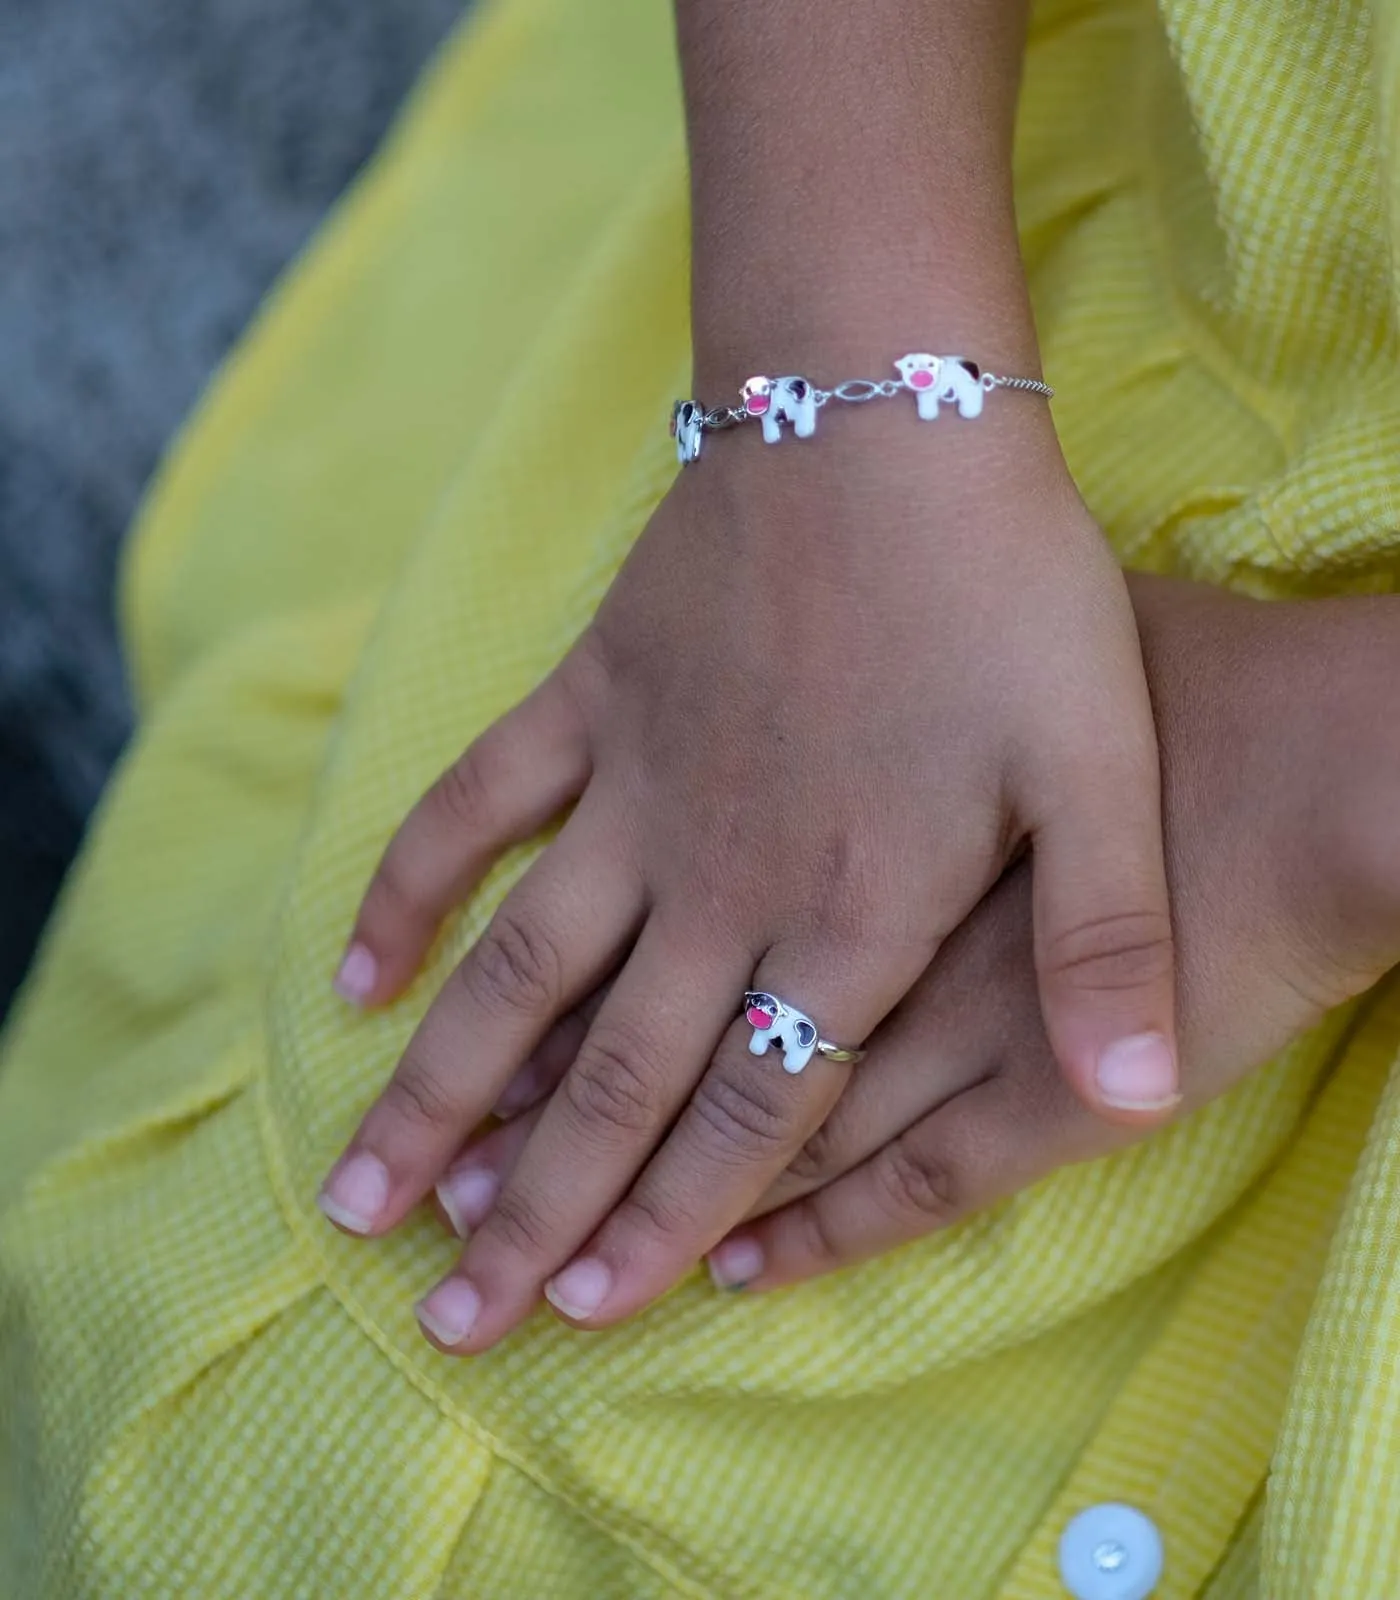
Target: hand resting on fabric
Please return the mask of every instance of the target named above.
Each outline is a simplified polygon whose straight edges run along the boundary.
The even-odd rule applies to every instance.
[[[1161,1120],[1178,1101],[1172,927],[1163,853],[1157,748],[1132,607],[1117,560],[1072,482],[1044,396],[998,389],[984,408],[921,417],[913,395],[824,409],[814,436],[764,442],[756,427],[718,434],[659,501],[579,640],[537,689],[486,729],[462,728],[464,750],[403,822],[368,885],[338,975],[346,999],[378,1007],[403,994],[443,926],[503,852],[573,807],[437,994],[321,1190],[320,1205],[347,1232],[382,1236],[419,1204],[547,1031],[610,976],[614,982],[489,1217],[418,1311],[429,1337],[460,1354],[488,1349],[547,1295],[576,1315],[625,1316],[663,1293],[757,1203],[841,1097],[850,1062],[755,1062],[739,1011],[746,990],[768,991],[804,1012],[819,1039],[860,1048],[1021,849],[1033,844],[1034,951],[1047,1037],[1074,1092],[1106,1118],[1141,1127]],[[1026,9],[967,0],[717,6],[683,0],[676,17],[691,163],[691,397],[720,404],[759,372],[828,384],[864,374],[892,377],[905,353],[937,349],[993,372],[1035,377],[1041,365],[1016,224],[1011,153]],[[577,379],[606,399],[607,369]]]
[[[1400,602],[1390,597],[1265,605],[1201,586],[1134,575],[1130,580],[1158,721],[1164,782],[1166,834],[1178,947],[1184,1114],[1221,1094],[1333,1007],[1366,990],[1400,960],[1400,732],[1388,706],[1400,673]],[[830,1117],[740,1226],[709,1257],[716,1282],[766,1290],[849,1265],[962,1219],[1064,1165],[1107,1154],[1141,1135],[1096,1118],[1067,1090],[1048,1046],[1037,1001],[1032,957],[1029,862],[1017,863],[939,954],[907,999],[885,1023]],[[458,1224],[478,1224],[584,1030],[582,1015],[562,1022],[518,1076],[503,1103],[520,1114],[467,1147],[441,1191]]]

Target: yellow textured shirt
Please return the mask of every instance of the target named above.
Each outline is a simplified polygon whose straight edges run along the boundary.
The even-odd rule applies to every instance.
[[[410,1308],[453,1251],[426,1216],[375,1245],[342,1238],[314,1210],[315,1189],[430,997],[531,852],[502,863],[406,1002],[381,1017],[354,1017],[327,983],[362,886],[389,831],[429,779],[564,652],[676,468],[663,424],[688,368],[683,150],[666,0],[496,0],[445,53],[380,158],[274,297],[171,454],[133,542],[124,601],[143,722],[65,895],[0,1070],[0,1594],[60,1600],[700,1597],[1057,1600],[1056,1541],[1074,1513],[1105,1500],[1141,1506],[1163,1534],[1163,1600],[1394,1600],[1400,1589],[1400,994],[1394,985],[1336,1017],[1217,1104],[1131,1153],[1062,1173],[974,1222],[857,1269],[775,1296],[718,1297],[697,1277],[626,1327],[583,1336],[542,1315],[483,1359],[444,1360],[420,1338]],[[1018,147],[1019,207],[1057,418],[1076,477],[1124,559],[1272,594],[1393,590],[1400,568],[1400,405],[1395,282],[1400,5],[1382,0],[1046,0],[1034,20]]]

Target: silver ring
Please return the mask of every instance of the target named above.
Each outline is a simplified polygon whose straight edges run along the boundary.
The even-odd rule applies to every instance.
[[[749,1045],[750,1054],[761,1057],[774,1045],[782,1050],[784,1071],[794,1075],[802,1072],[816,1053],[836,1063],[855,1064],[866,1054],[863,1049],[843,1047],[821,1037],[814,1021],[804,1013],[767,991],[745,991],[743,1013],[753,1030]]]

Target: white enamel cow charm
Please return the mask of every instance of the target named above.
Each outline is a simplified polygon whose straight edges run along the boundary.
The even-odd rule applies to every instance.
[[[670,431],[676,442],[678,460],[683,466],[699,459],[703,437],[703,414],[701,408],[692,401],[677,401],[673,408]]]
[[[936,420],[940,403],[956,404],[959,414],[966,419],[981,415],[985,391],[977,365],[960,357],[939,357],[924,353],[912,353],[894,362],[904,386],[916,394],[919,417],[924,420]]]
[[[749,1045],[750,1052],[756,1056],[763,1056],[773,1044],[783,1049],[783,1070],[794,1075],[801,1073],[811,1060],[818,1042],[818,1030],[811,1019],[765,992],[750,992],[746,997],[745,1018],[754,1030]]]
[[[783,423],[789,425],[798,438],[808,438],[815,432],[817,408],[814,386],[804,378],[792,376],[773,379],[755,375],[744,383],[741,393],[743,410],[750,416],[761,419],[765,442],[775,444],[781,441]]]

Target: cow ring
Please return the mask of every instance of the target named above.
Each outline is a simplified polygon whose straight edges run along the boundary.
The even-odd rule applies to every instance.
[[[783,1050],[783,1069],[791,1075],[801,1073],[816,1053],[833,1062],[854,1064],[864,1057],[864,1050],[845,1048],[821,1038],[816,1025],[810,1017],[768,992],[748,990],[744,997],[744,1016],[754,1030],[748,1048],[754,1056],[763,1056],[774,1044]]]

